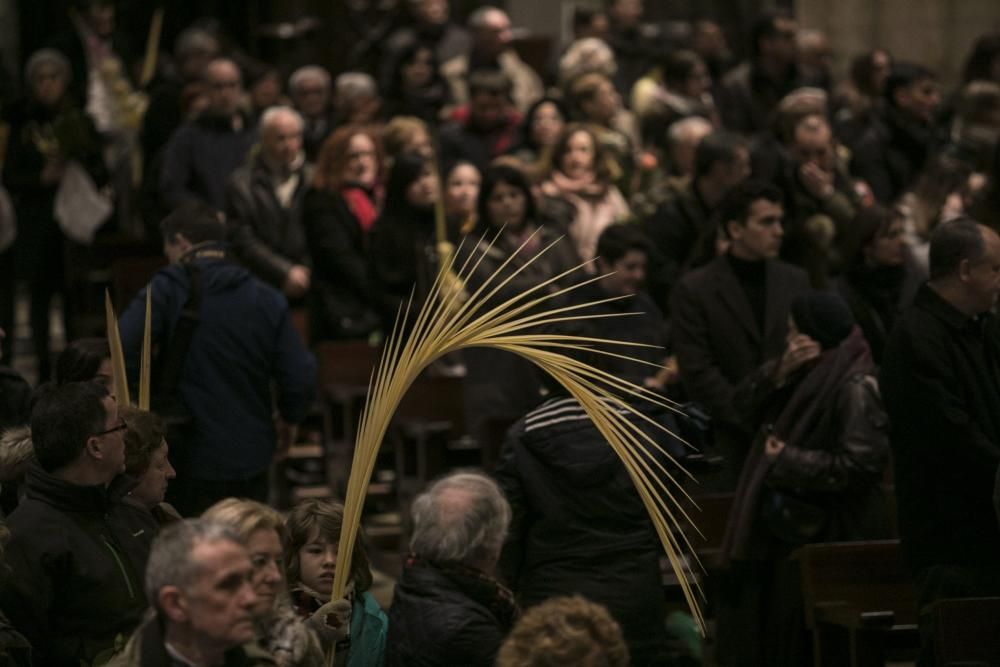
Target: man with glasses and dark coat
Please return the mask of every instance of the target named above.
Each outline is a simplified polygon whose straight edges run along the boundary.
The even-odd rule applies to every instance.
[[[46,386],[41,389],[31,412],[31,425],[35,456],[26,474],[26,495],[9,518],[10,539],[4,556],[10,571],[0,584],[0,607],[32,646],[34,663],[53,667],[86,665],[104,659],[138,624],[148,604],[142,586],[145,565],[157,527],[148,513],[121,501],[136,483],[125,475],[124,422],[119,418],[117,403],[103,385],[93,382]]]

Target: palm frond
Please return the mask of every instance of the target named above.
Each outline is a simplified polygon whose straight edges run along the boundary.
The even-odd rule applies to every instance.
[[[638,425],[641,420],[667,431],[629,403],[638,398],[675,411],[677,406],[647,389],[616,377],[561,353],[575,348],[644,363],[612,348],[639,344],[603,339],[535,332],[540,326],[561,322],[602,318],[607,314],[587,313],[587,308],[613,299],[543,309],[569,293],[604,276],[591,277],[562,288],[563,278],[584,272],[590,261],[548,279],[497,305],[487,306],[519,274],[563,239],[558,239],[513,270],[510,264],[532,239],[528,239],[471,293],[460,296],[445,283],[456,278],[466,285],[498,238],[499,234],[488,242],[483,237],[457,270],[453,263],[441,263],[436,281],[408,331],[405,326],[413,300],[401,310],[371,381],[367,401],[361,416],[347,490],[332,598],[343,596],[366,493],[380,447],[395,412],[407,390],[428,364],[448,353],[471,347],[491,347],[517,354],[551,375],[576,399],[622,461],[645,506],[695,619],[704,631],[704,621],[697,598],[701,592],[692,567],[683,554],[693,552],[682,528],[693,524],[681,501],[690,499],[676,477],[659,459],[665,455],[681,474],[691,477],[665,450]]]

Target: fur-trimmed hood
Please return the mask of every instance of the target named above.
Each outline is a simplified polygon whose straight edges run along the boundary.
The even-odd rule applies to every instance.
[[[0,436],[0,482],[8,482],[23,479],[28,465],[34,454],[32,437],[30,427],[26,425],[11,428],[4,431]]]

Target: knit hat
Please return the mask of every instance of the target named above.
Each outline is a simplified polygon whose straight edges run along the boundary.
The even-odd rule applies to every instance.
[[[824,350],[836,347],[849,335],[855,325],[855,319],[850,309],[841,297],[835,294],[823,292],[809,292],[795,298],[791,306],[791,315],[799,331],[820,343]]]

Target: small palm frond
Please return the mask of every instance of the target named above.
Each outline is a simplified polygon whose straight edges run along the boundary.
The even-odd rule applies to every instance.
[[[551,307],[551,301],[604,276],[593,277],[559,289],[558,282],[570,273],[583,273],[589,262],[545,281],[494,307],[485,305],[519,273],[553,247],[553,242],[515,270],[508,270],[513,259],[533,239],[529,239],[471,294],[461,294],[447,285],[455,276],[465,285],[500,235],[487,244],[485,238],[460,266],[442,263],[435,283],[408,331],[404,328],[413,300],[403,309],[385,345],[379,366],[373,373],[366,403],[360,420],[346,498],[332,599],[343,595],[367,489],[381,444],[394,414],[407,390],[430,363],[448,353],[471,347],[490,347],[518,354],[551,375],[579,402],[594,424],[622,460],[646,508],[694,617],[704,631],[704,621],[695,592],[701,592],[692,568],[684,554],[693,552],[682,528],[693,523],[683,507],[681,499],[691,500],[674,475],[678,472],[690,476],[667,452],[636,423],[642,420],[666,430],[630,405],[637,398],[674,410],[676,406],[651,391],[583,363],[562,353],[573,349],[631,359],[625,352],[611,352],[607,346],[636,346],[641,344],[539,332],[540,326],[609,316],[587,313],[589,307],[612,299],[577,305]],[[676,469],[673,473],[660,462],[665,456]]]

